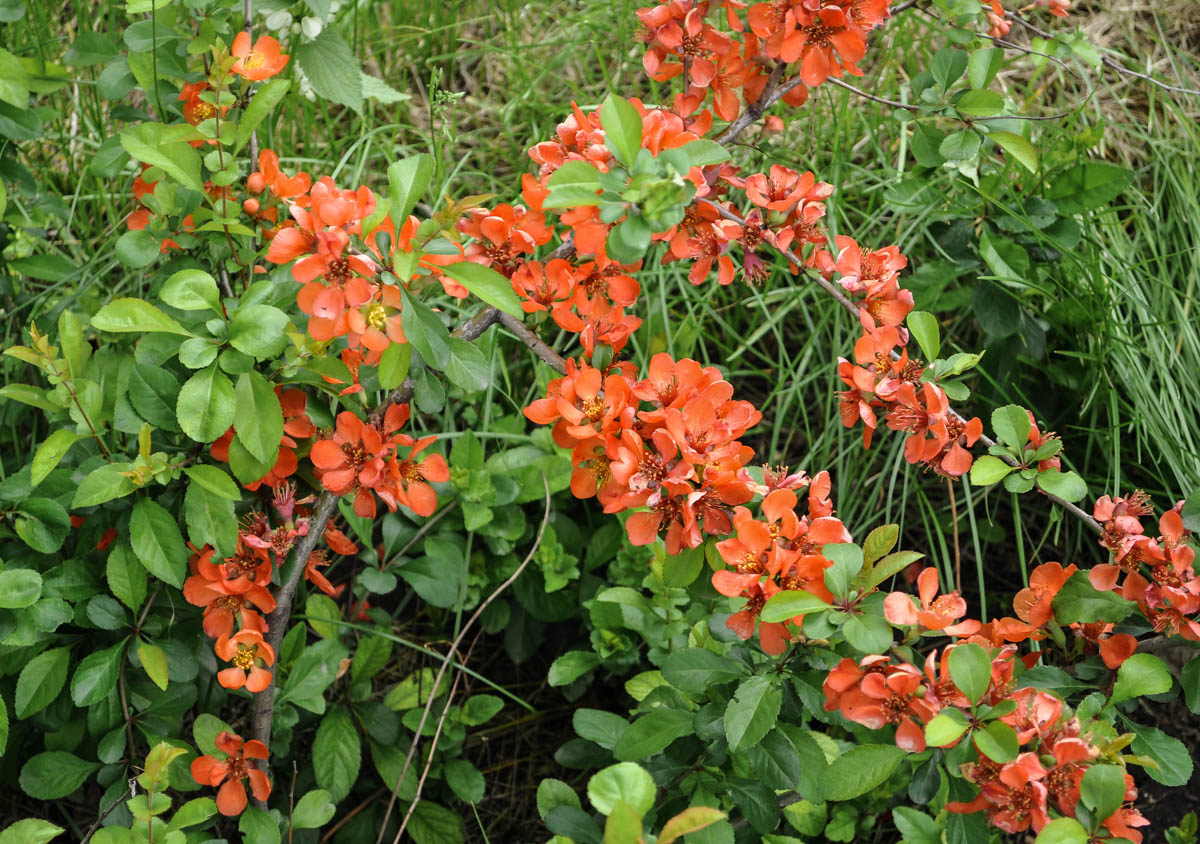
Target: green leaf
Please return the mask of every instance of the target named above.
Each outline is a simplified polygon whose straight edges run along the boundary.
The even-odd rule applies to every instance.
[[[29,81],[26,72],[19,59],[7,50],[0,49],[0,101],[8,103],[18,109],[23,110],[29,108]],[[0,205],[0,216],[4,208]]]
[[[216,282],[210,274],[198,269],[185,269],[172,274],[164,284],[159,296],[165,304],[178,309],[188,311],[211,309],[221,314],[220,293]]]
[[[413,811],[408,830],[416,844],[462,844],[464,837],[461,820],[457,814],[438,804],[422,799]]]
[[[12,824],[0,832],[0,844],[45,844],[64,832],[65,830],[47,821],[36,819],[23,819]]]
[[[82,785],[94,771],[101,767],[99,763],[85,761],[70,753],[57,751],[37,754],[26,762],[20,773],[20,786],[31,797],[41,800],[55,800],[69,795]]]
[[[848,643],[864,654],[882,654],[891,647],[893,638],[892,628],[885,618],[873,615],[854,615],[847,618],[840,630]]]
[[[622,264],[632,264],[643,258],[651,242],[652,230],[643,217],[631,214],[625,220],[614,227],[610,232],[606,247],[609,256]]]
[[[868,745],[856,746],[832,762],[822,778],[823,797],[827,800],[851,800],[873,789],[887,780],[896,769],[907,754],[895,745]]]
[[[1132,170],[1107,162],[1091,161],[1074,167],[1055,177],[1045,197],[1054,202],[1059,212],[1065,214],[1075,214],[1100,208],[1119,196],[1135,175]],[[992,137],[1008,151],[1007,146],[992,133]]]
[[[1116,680],[1112,690],[1109,705],[1142,696],[1161,694],[1169,691],[1172,685],[1171,675],[1162,660],[1150,653],[1135,653],[1123,662],[1117,672]]]
[[[477,694],[468,699],[461,712],[460,716],[463,722],[470,726],[476,726],[485,723],[501,711],[504,706],[504,701],[494,695],[486,694]]]
[[[103,700],[117,684],[120,665],[124,655],[126,640],[124,639],[119,643],[107,649],[89,654],[77,666],[71,681],[71,697],[77,707],[91,706]]]
[[[1004,49],[995,47],[981,47],[972,52],[968,61],[968,78],[972,89],[985,89],[991,84],[1003,63],[1004,59]]]
[[[476,392],[486,389],[491,377],[491,363],[482,351],[473,343],[451,336],[450,341],[450,357],[445,372],[450,381],[466,392]]]
[[[233,501],[240,501],[241,495],[237,486],[225,471],[215,466],[207,464],[200,464],[192,466],[185,467],[183,471],[192,480],[210,492],[220,497]]]
[[[411,585],[424,600],[438,607],[452,607],[458,599],[462,584],[466,577],[467,562],[457,545],[440,538],[429,538],[425,544],[426,556],[406,561],[395,568],[395,573]]]
[[[781,691],[773,686],[768,678],[758,676],[748,678],[740,683],[734,697],[725,708],[725,732],[731,752],[737,752],[756,745],[774,726],[778,717],[782,699]]]
[[[161,647],[147,642],[139,642],[137,650],[139,660],[150,679],[162,690],[167,690],[169,675],[167,656]]]
[[[620,761],[634,761],[647,758],[660,752],[677,739],[692,733],[692,715],[687,711],[663,708],[650,711],[638,718],[620,737],[616,744],[612,749],[614,758]]]
[[[968,728],[969,723],[958,709],[949,709],[938,714],[927,723],[924,729],[926,741],[931,747],[946,747],[958,740]]]
[[[145,420],[155,427],[172,432],[179,430],[175,413],[180,385],[168,369],[136,362],[129,374],[128,397],[135,411]]]
[[[316,39],[296,49],[296,58],[299,66],[310,83],[314,92],[324,99],[347,106],[357,112],[361,111],[363,102],[362,73],[360,64],[354,53],[334,27],[326,27]],[[397,226],[404,221],[400,216]]]
[[[136,489],[132,482],[125,474],[132,471],[134,464],[121,462],[103,465],[89,473],[79,484],[72,501],[72,509],[94,506],[131,493]]]
[[[973,486],[989,486],[1000,482],[1017,468],[1009,465],[994,455],[982,455],[974,460],[970,472],[970,481]]]
[[[289,89],[291,80],[287,78],[274,78],[261,85],[246,108],[238,125],[237,140],[235,151],[240,150],[248,141],[256,129],[282,99]],[[257,161],[251,163],[257,165]]]
[[[938,51],[932,58],[930,68],[932,75],[941,88],[943,92],[947,91],[962,75],[968,64],[968,55],[962,50],[951,47],[947,47]]]
[[[927,359],[931,361],[938,358],[940,351],[940,331],[936,317],[926,311],[913,311],[908,314],[906,321],[909,329]]]
[[[242,834],[244,844],[281,844],[282,837],[278,825],[271,815],[255,806],[250,805],[242,813],[238,822],[238,829]]]
[[[689,159],[693,167],[710,165],[720,163],[730,159],[730,154],[726,148],[714,141],[706,139],[698,139],[679,148]]]
[[[266,304],[253,304],[240,307],[234,314],[229,324],[229,341],[234,348],[261,361],[275,357],[287,346],[288,342],[285,332],[289,322],[287,315],[279,309]]]
[[[387,171],[389,186],[390,213],[398,228],[405,222],[415,206],[427,190],[435,169],[435,162],[432,156],[426,153],[418,153],[391,164]]]
[[[222,720],[208,713],[200,713],[194,720],[192,728],[193,739],[196,746],[202,754],[211,755],[220,755],[214,740],[222,731],[233,733],[232,727]]]
[[[790,590],[780,592],[767,601],[761,612],[761,620],[769,622],[780,622],[789,620],[795,616],[834,609],[831,605],[811,593],[800,590]]]
[[[1089,766],[1080,783],[1080,796],[1085,806],[1092,810],[1094,817],[1099,820],[1107,819],[1117,811],[1123,804],[1126,790],[1124,769],[1117,765],[1099,764]]]
[[[254,458],[269,464],[275,464],[283,434],[283,418],[281,406],[272,384],[256,371],[250,371],[239,376],[235,390],[236,401],[240,412],[235,415],[234,428],[238,438]]]
[[[106,566],[106,579],[113,594],[135,613],[139,610],[147,594],[147,577],[145,569],[139,562],[128,544],[123,542],[115,544],[109,554]]]
[[[1086,844],[1090,840],[1090,836],[1081,824],[1073,818],[1062,817],[1054,820],[1049,823],[1038,833],[1035,844]]]
[[[1146,766],[1146,773],[1157,782],[1170,787],[1180,787],[1188,784],[1191,779],[1193,771],[1193,761],[1187,747],[1179,740],[1153,727],[1147,727],[1129,723],[1129,727],[1135,735],[1131,748],[1135,754],[1149,757],[1158,767]]]
[[[991,419],[992,427],[1000,441],[1008,445],[1020,448],[1027,442],[1031,427],[1028,412],[1025,408],[1015,405],[1007,405],[996,409],[992,412]]]
[[[1038,166],[1036,150],[1030,142],[1020,135],[1005,131],[993,131],[987,136],[1031,173],[1036,173]]]
[[[863,567],[864,557],[862,550],[855,543],[830,543],[821,548],[821,555],[832,561],[832,565],[824,572],[824,582],[832,594],[838,597],[845,597],[852,583]]]
[[[977,154],[981,144],[980,135],[973,129],[964,129],[950,134],[940,144],[938,151],[943,158],[954,161],[972,160]]]
[[[739,663],[702,648],[688,648],[668,654],[662,665],[662,675],[671,685],[683,691],[696,693],[703,692],[715,685],[739,679],[747,674],[745,667]]]
[[[291,828],[296,829],[318,829],[326,824],[336,814],[336,805],[332,802],[330,793],[322,789],[315,789],[304,794],[296,804],[291,816]]]
[[[128,268],[139,269],[149,266],[161,255],[160,241],[149,231],[142,229],[125,231],[117,240],[114,251],[119,262]]]
[[[461,758],[451,760],[445,764],[443,771],[446,782],[457,796],[465,802],[472,804],[478,804],[484,797],[486,785],[483,775],[471,762]]]
[[[56,552],[62,545],[71,529],[70,519],[66,510],[54,500],[45,498],[25,498],[17,507],[13,526],[18,536],[31,548],[39,553],[48,554]]]
[[[408,376],[410,368],[412,353],[412,345],[408,343],[391,343],[382,353],[378,367],[378,376],[381,388],[388,390],[392,390],[400,386]],[[451,347],[456,338],[452,338]]]
[[[594,742],[607,750],[612,750],[623,734],[630,726],[629,721],[617,714],[601,710],[583,708],[575,710],[572,717],[573,728],[579,737]]]
[[[892,819],[901,835],[903,844],[942,844],[942,827],[932,818],[926,814],[908,806],[897,806],[892,809]]]
[[[1080,476],[1074,472],[1062,472],[1056,468],[1039,472],[1036,479],[1038,487],[1045,492],[1069,502],[1075,502],[1084,498],[1087,494],[1087,485]]]
[[[179,807],[173,814],[167,826],[168,831],[181,829],[202,823],[217,814],[218,810],[214,800],[209,797],[201,797],[190,800]]]
[[[610,812],[605,825],[603,844],[624,844],[643,841],[642,834],[643,830],[640,816],[625,802],[618,799]]]
[[[991,685],[992,671],[991,660],[987,652],[982,646],[972,643],[964,643],[951,648],[948,659],[951,678],[955,685],[970,701],[973,705],[978,704]]]
[[[322,719],[316,733],[313,746],[313,762],[317,783],[329,792],[329,799],[336,803],[346,797],[357,779],[361,762],[361,749],[359,736],[346,707],[338,706],[331,709]]]
[[[1180,676],[1180,681],[1186,704],[1193,713],[1200,714],[1200,656],[1195,656],[1183,666]]]
[[[572,787],[561,780],[550,778],[540,780],[536,794],[536,803],[539,815],[544,821],[551,810],[560,806],[569,806],[579,809],[581,804],[578,796]]]
[[[1100,592],[1091,585],[1086,571],[1076,571],[1067,581],[1054,598],[1052,604],[1056,621],[1064,627],[1074,623],[1121,622],[1138,606],[1133,602],[1129,601],[1112,592]]]
[[[323,639],[306,647],[289,670],[277,703],[289,701],[306,701],[320,697],[337,676],[340,661],[350,655],[347,649],[338,639]]]
[[[494,269],[469,261],[462,261],[441,267],[444,273],[467,288],[473,295],[504,312],[519,319],[525,319],[519,298],[513,290],[511,282]]]
[[[31,569],[21,568],[11,568],[0,571],[0,609],[22,609],[33,605],[41,595],[43,584],[43,579],[40,573]]]
[[[19,675],[16,686],[14,702],[14,713],[17,719],[24,719],[42,710],[56,699],[64,686],[68,675],[69,650],[66,646],[45,651],[26,662]]]
[[[1004,109],[1004,98],[1000,93],[989,90],[971,90],[963,94],[955,103],[955,107],[960,113],[969,117],[989,117],[1001,114]]]
[[[211,442],[222,436],[234,422],[237,406],[234,388],[228,377],[214,363],[192,375],[180,390],[176,408],[176,414],[180,427],[189,438],[203,443]]]
[[[121,144],[133,158],[159,168],[169,177],[181,185],[202,194],[204,187],[201,177],[201,163],[199,153],[183,140],[163,140],[168,127],[158,123],[141,123],[121,133]]]
[[[138,559],[152,575],[177,588],[182,588],[187,571],[188,551],[174,516],[159,504],[147,498],[141,498],[134,506],[130,519],[130,534],[131,544]]]
[[[681,588],[687,587],[697,579],[704,565],[705,553],[704,545],[692,549],[684,548],[678,554],[666,556],[663,562],[663,579],[667,586]]]
[[[877,527],[869,533],[863,544],[864,565],[873,566],[878,560],[886,555],[897,543],[899,536],[899,526],[895,523]]]
[[[570,651],[555,659],[548,672],[548,682],[551,687],[558,687],[568,685],[594,668],[601,662],[599,656],[590,651]]]
[[[902,571],[914,562],[923,558],[924,554],[912,551],[901,551],[889,554],[876,562],[871,568],[860,573],[860,579],[856,580],[855,586],[861,591],[870,590]]]
[[[605,134],[605,144],[618,160],[627,167],[632,166],[641,147],[643,122],[636,108],[627,100],[610,93],[602,103],[600,111],[601,124]]]
[[[146,333],[159,332],[191,336],[195,335],[159,309],[144,300],[135,298],[118,298],[108,303],[95,314],[91,321],[94,327],[101,330],[116,333]]]
[[[404,287],[399,287],[403,298],[402,327],[406,337],[421,355],[425,362],[439,371],[445,371],[451,353],[449,333],[439,317],[423,303],[411,296]]]
[[[622,801],[632,808],[638,815],[643,815],[653,807],[656,790],[653,778],[644,768],[633,762],[621,762],[603,769],[589,779],[587,787],[588,797],[596,811],[603,815],[608,815],[617,801]]]
[[[188,485],[184,500],[185,523],[189,541],[198,548],[208,544],[214,547],[218,558],[232,556],[236,549],[238,524],[233,501],[214,494],[201,484],[193,482]]]
[[[982,753],[993,761],[1003,765],[1014,760],[1020,751],[1020,742],[1013,728],[999,719],[989,722],[983,729],[977,729],[972,735],[975,746]]]

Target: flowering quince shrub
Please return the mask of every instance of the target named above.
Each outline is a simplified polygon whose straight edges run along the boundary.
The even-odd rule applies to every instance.
[[[132,188],[116,258],[148,276],[145,296],[110,296],[92,313],[66,307],[4,351],[31,376],[0,391],[47,422],[52,432],[4,468],[4,566],[0,573],[0,746],[14,785],[35,801],[93,801],[91,840],[197,842],[240,834],[246,842],[354,840],[464,841],[463,815],[444,805],[479,804],[488,783],[462,751],[470,733],[518,699],[505,689],[459,696],[473,626],[512,638],[575,617],[590,638],[552,661],[546,680],[574,702],[600,673],[624,677],[633,710],[573,709],[575,737],[554,754],[559,768],[586,771],[585,798],[561,777],[541,780],[536,807],[555,842],[875,840],[986,842],[1006,833],[1048,842],[1149,841],[1133,770],[1169,787],[1188,783],[1192,761],[1181,741],[1138,721],[1138,700],[1183,694],[1200,708],[1200,662],[1173,677],[1153,643],[1200,640],[1200,581],[1194,570],[1195,506],[1114,490],[1080,510],[1089,489],[1030,409],[1010,404],[971,418],[966,380],[983,353],[942,355],[941,325],[904,284],[908,260],[897,247],[829,233],[828,210],[842,186],[778,163],[756,173],[735,162],[729,143],[749,129],[777,134],[818,88],[862,76],[874,32],[902,11],[883,0],[675,0],[637,10],[644,73],[672,94],[661,104],[612,93],[597,106],[567,103],[553,137],[532,143],[518,203],[477,196],[429,202],[438,162],[422,152],[354,184],[292,166],[293,152],[262,144],[298,73],[324,99],[355,107],[325,65],[353,55],[332,28],[291,47],[253,31],[241,4],[207,4],[204,12],[129,3],[133,27],[162,26],[171,38],[125,60],[133,82],[163,101],[105,148],[128,159]],[[635,355],[654,263],[683,265],[691,285],[756,286],[785,271],[808,280],[857,332],[852,347],[828,351],[841,421],[867,448],[896,431],[903,460],[936,477],[1025,494],[1096,529],[1096,559],[1035,564],[1004,615],[973,618],[959,573],[924,562],[926,550],[900,549],[897,524],[864,530],[839,518],[830,470],[761,465],[751,444],[763,415],[721,368],[667,350]],[[912,82],[913,149],[919,161],[977,176],[1002,167],[1037,172],[1037,153],[1011,112],[992,84],[1006,54],[987,40],[972,51],[948,46]],[[450,631],[418,671],[398,657],[393,613],[427,614]],[[514,413],[496,374],[509,335],[540,359],[534,396]],[[1012,24],[1002,2],[935,4],[960,32],[1005,36]],[[25,818],[0,836],[43,841],[63,831],[49,819]],[[594,500],[595,521],[561,518],[573,499]],[[1065,16],[1071,4],[1055,0],[1015,11]],[[980,248],[989,264],[1012,252],[987,240]]]

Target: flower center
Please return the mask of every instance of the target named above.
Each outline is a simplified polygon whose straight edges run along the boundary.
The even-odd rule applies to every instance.
[[[375,303],[367,307],[365,314],[365,320],[369,326],[378,330],[383,330],[386,324],[387,315],[386,308],[380,303]]]

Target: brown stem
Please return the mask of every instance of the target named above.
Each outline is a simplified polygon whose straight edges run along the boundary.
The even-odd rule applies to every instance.
[[[338,497],[326,491],[319,496],[308,521],[308,532],[295,547],[292,557],[292,568],[286,579],[281,582],[276,596],[276,608],[267,617],[268,631],[266,639],[277,655],[291,614],[296,590],[308,559],[323,535],[326,524],[335,512]],[[251,736],[269,746],[277,686],[273,681],[268,687],[254,696],[251,719]],[[467,321],[453,333],[457,338],[469,341],[479,338],[499,317],[500,312],[495,307],[487,307]],[[414,387],[412,379],[407,380],[391,393],[370,415],[372,419],[377,419],[393,404],[400,404],[411,400]],[[277,666],[271,666],[273,674]]]
[[[539,338],[520,320],[506,313],[501,313],[499,318],[501,323],[515,335],[543,361],[560,373],[566,373],[565,360]]]

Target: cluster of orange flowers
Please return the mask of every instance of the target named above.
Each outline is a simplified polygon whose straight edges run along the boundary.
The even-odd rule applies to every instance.
[[[962,764],[964,777],[981,788],[977,798],[968,802],[949,802],[946,809],[955,813],[986,812],[989,823],[1010,834],[1041,830],[1049,823],[1052,804],[1064,817],[1074,817],[1083,778],[1089,767],[1100,762],[1100,750],[1058,697],[1035,688],[1015,688],[1016,650],[1012,645],[999,648],[992,655],[990,683],[980,699],[973,702],[953,681],[949,667],[954,645],[928,654],[922,668],[884,656],[869,656],[859,662],[846,657],[828,675],[823,686],[826,711],[838,711],[847,719],[873,729],[896,726],[896,745],[913,753],[927,749],[924,725],[947,710],[959,710],[964,725],[969,723],[976,703],[1004,713],[997,719],[1013,729],[1019,750],[1009,762],[997,762],[981,751],[975,761]],[[1125,772],[1125,803],[1100,821],[1110,833],[1140,844],[1143,834],[1136,829],[1149,823],[1132,805],[1137,795],[1132,776]],[[1030,664],[1039,658],[1036,652],[1020,659]],[[959,736],[943,746],[954,746],[967,739]]]
[[[713,109],[722,120],[733,121],[740,111],[739,92],[747,105],[757,102],[766,87],[774,66],[798,65],[799,76],[783,99],[796,107],[806,102],[809,87],[820,85],[830,76],[862,75],[857,65],[866,53],[868,33],[888,18],[888,0],[778,0],[750,5],[745,23],[738,12],[748,5],[742,0],[671,0],[660,5],[638,10],[640,39],[648,46],[642,60],[645,70],[654,81],[666,81],[681,75],[685,82],[684,91],[676,96],[675,109],[685,116],[702,107],[711,94]],[[705,20],[709,14],[723,8],[729,33],[718,29]]]
[[[231,665],[218,673],[218,682],[227,689],[246,689],[253,693],[263,691],[272,683],[275,653],[264,637],[268,627],[263,615],[274,611],[276,601],[268,589],[277,570],[300,537],[307,535],[309,528],[307,512],[300,506],[290,485],[281,482],[274,490],[273,507],[282,524],[273,527],[262,512],[254,509],[239,528],[234,554],[217,562],[214,549],[207,545],[200,549],[193,548],[189,563],[190,576],[184,581],[183,594],[188,602],[204,609],[202,626],[206,634],[216,640],[214,650],[218,657]],[[317,569],[326,562],[325,552],[317,549],[306,562],[305,577],[326,592],[335,596],[340,592]],[[355,554],[358,547],[330,522],[324,529],[323,538],[331,551],[341,554]]]
[[[1181,636],[1192,641],[1200,641],[1200,623],[1194,617],[1200,610],[1200,580],[1194,571],[1195,551],[1187,544],[1191,534],[1184,526],[1182,516],[1183,500],[1161,515],[1158,521],[1159,536],[1149,536],[1145,532],[1140,519],[1154,515],[1147,496],[1140,491],[1127,498],[1105,496],[1096,502],[1093,516],[1105,527],[1099,543],[1112,553],[1113,563],[1094,567],[1089,573],[1091,583],[1098,590],[1115,592],[1136,603],[1158,632]]]
[[[606,370],[568,360],[566,375],[550,383],[546,398],[533,401],[524,414],[537,424],[554,424],[553,437],[559,446],[571,449],[575,467],[570,488],[578,498],[596,496],[609,514],[644,507],[629,517],[625,525],[632,544],[645,545],[664,535],[669,553],[700,546],[704,535],[726,535],[732,528],[732,506],[748,502],[753,495],[743,469],[754,453],[737,439],[762,416],[749,402],[732,399],[733,388],[715,369],[687,359],[676,361],[664,352],[653,357],[646,379],[637,380],[629,362],[615,364]]]

